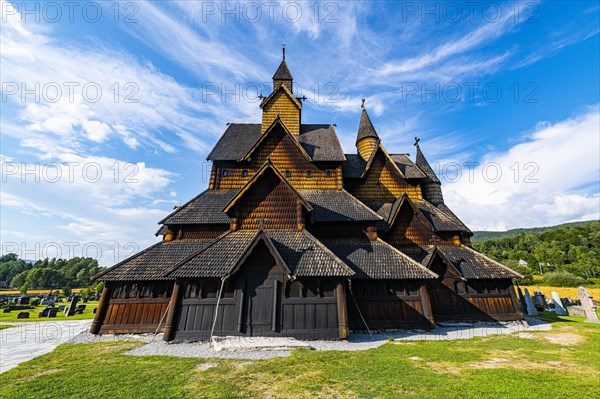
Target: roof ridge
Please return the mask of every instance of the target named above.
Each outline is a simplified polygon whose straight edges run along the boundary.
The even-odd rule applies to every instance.
[[[179,206],[169,214],[158,222],[159,226],[160,225],[164,224],[165,221],[179,212],[184,208],[207,192],[211,190],[208,188],[203,191],[185,203]]]
[[[110,267],[99,273],[98,273],[91,277],[92,280],[95,280],[102,276],[106,275],[107,273],[112,271],[123,265],[125,263],[140,256],[145,253],[154,248],[166,242],[166,241],[162,240],[150,246],[139,252],[134,254],[123,260]]]
[[[381,243],[387,246],[407,260],[411,263],[418,267],[427,271],[432,277],[437,278],[440,276],[434,272],[413,259],[398,249],[381,239],[382,238],[376,237],[376,241]]]
[[[351,273],[350,277],[351,276],[356,274],[356,272],[342,260],[332,251],[319,240],[311,234],[305,229],[302,229],[301,232],[329,255],[341,266],[347,269]]]
[[[512,269],[495,260],[476,250],[466,245],[462,244],[459,246],[469,251],[485,258],[495,264],[521,277],[522,279],[524,276]]]

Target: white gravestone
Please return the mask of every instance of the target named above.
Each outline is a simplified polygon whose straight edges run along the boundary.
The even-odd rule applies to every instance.
[[[524,291],[525,300],[526,304],[526,310],[528,315],[537,316],[538,314],[537,310],[534,304],[529,292],[527,288],[525,288]]]
[[[561,299],[559,295],[556,291],[552,291],[552,297],[554,304],[555,313],[558,315],[568,315],[568,313],[564,307],[562,303]]]
[[[585,310],[586,321],[591,322],[600,323],[600,320],[596,312],[596,307],[593,302],[593,297],[589,293],[584,287],[579,287],[577,294],[579,299],[581,303],[581,307]]]

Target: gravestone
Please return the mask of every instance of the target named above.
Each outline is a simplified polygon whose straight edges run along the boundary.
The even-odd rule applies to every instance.
[[[20,296],[22,297],[18,297],[16,302],[18,306],[19,305],[28,305],[30,300],[30,297],[28,296]]]
[[[561,299],[559,295],[556,291],[552,291],[552,297],[554,304],[555,313],[558,315],[568,315],[568,313],[564,307],[562,303]]]
[[[593,302],[593,298],[585,288],[580,286],[577,293],[582,307],[585,313],[586,319],[589,322],[600,323],[600,320],[596,312],[596,307]]]
[[[545,295],[540,292],[535,292],[534,295],[534,299],[536,303],[540,306],[545,307],[547,306]]]
[[[520,304],[521,311],[525,314],[527,311],[527,307],[523,293],[520,287],[517,286],[518,295]]]
[[[17,319],[22,319],[29,318],[29,312],[19,312],[17,315]]]
[[[586,313],[583,307],[578,305],[573,305],[575,306],[570,306],[565,309],[568,311],[569,316],[575,316],[586,317]]]
[[[525,288],[524,291],[525,300],[526,304],[526,310],[528,315],[537,316],[538,314],[537,310],[534,304],[529,292],[527,288]]]
[[[58,311],[62,311],[61,312],[65,310],[65,305],[59,305],[58,307]]]
[[[55,318],[57,315],[58,309],[54,308],[49,308],[48,314],[48,318]]]
[[[3,311],[3,313],[10,313],[11,311],[11,309],[9,308],[4,308]]]
[[[43,309],[42,311],[38,313],[38,318],[41,318],[48,317],[49,310],[52,309],[47,307],[48,308]]]
[[[79,297],[78,295],[74,295],[71,300],[69,307],[65,308],[64,312],[66,316],[72,316],[75,314],[77,306],[77,303],[79,299]]]

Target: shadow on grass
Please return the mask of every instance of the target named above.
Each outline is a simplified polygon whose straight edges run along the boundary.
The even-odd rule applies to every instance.
[[[527,316],[528,318],[537,319],[550,323],[563,322],[577,322],[586,318],[582,317],[568,316],[559,316],[553,312],[542,311],[538,316]]]

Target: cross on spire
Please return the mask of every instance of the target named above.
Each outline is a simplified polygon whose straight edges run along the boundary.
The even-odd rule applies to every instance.
[[[285,60],[285,48],[286,44],[284,42],[282,45],[282,58],[284,62]]]
[[[418,146],[420,141],[420,138],[419,138],[415,136],[415,141],[414,146]]]
[[[364,103],[365,105],[365,98],[362,98],[361,108],[364,109],[365,108]]]

